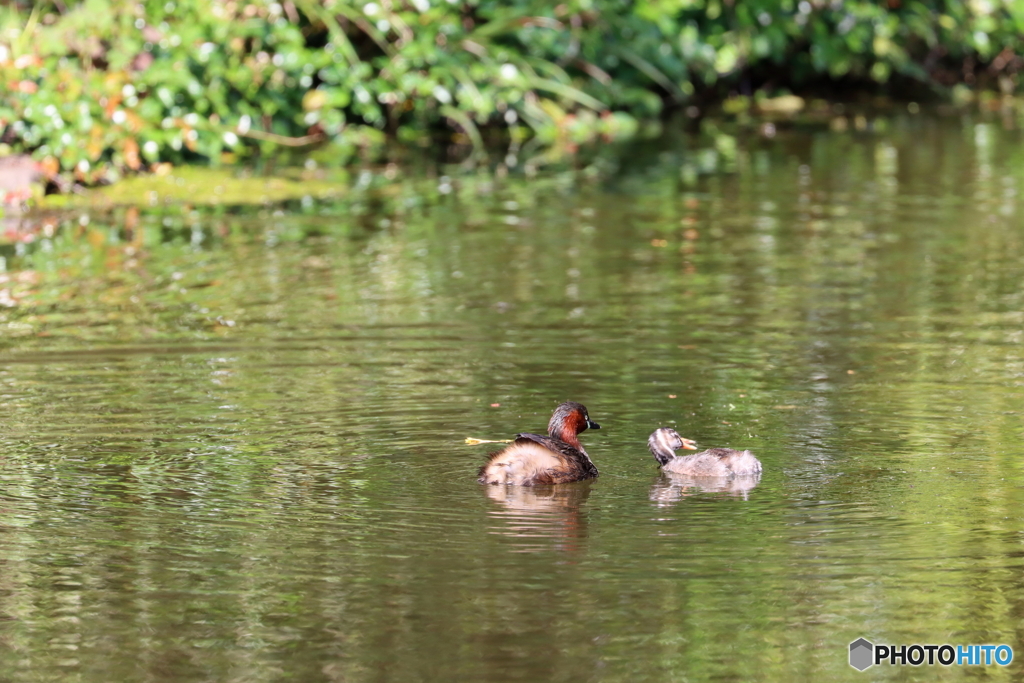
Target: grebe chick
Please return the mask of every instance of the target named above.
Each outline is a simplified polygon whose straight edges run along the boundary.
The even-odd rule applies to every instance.
[[[673,428],[659,428],[650,435],[648,443],[649,448],[664,472],[701,477],[720,477],[747,476],[762,473],[762,464],[749,450],[740,451],[724,448],[713,448],[688,456],[677,456],[674,451],[680,448],[696,450],[695,441],[681,437]]]
[[[578,402],[564,402],[556,408],[548,424],[548,436],[520,432],[511,444],[502,450],[491,454],[488,461],[479,471],[478,481],[487,484],[512,484],[526,486],[575,482],[598,476],[598,471],[576,436],[588,428],[599,429],[599,425],[590,420],[586,407]]]

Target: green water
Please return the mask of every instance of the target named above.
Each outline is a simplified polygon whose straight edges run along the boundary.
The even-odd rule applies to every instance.
[[[254,209],[161,207],[58,218],[6,254],[15,306],[0,313],[0,681],[752,681],[1015,679],[1022,675],[1024,615],[1024,314],[1023,145],[999,120],[896,117],[879,133],[780,128],[776,138],[672,136],[528,178],[454,169],[356,173],[337,199]],[[464,446],[464,437],[497,438],[543,429],[554,405],[568,399],[583,402],[602,429],[582,437],[602,476],[592,482],[539,489],[486,488],[474,481],[487,446]],[[765,465],[757,486],[698,486],[661,476],[645,447],[648,433],[667,424],[706,446],[751,448]],[[860,674],[847,664],[847,644],[860,636],[882,643],[1008,643],[1019,653],[1010,667],[877,667]]]

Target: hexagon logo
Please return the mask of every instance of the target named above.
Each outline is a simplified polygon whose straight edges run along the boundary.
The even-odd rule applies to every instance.
[[[859,638],[849,644],[849,664],[859,671],[863,671],[873,665],[873,644],[863,638]]]

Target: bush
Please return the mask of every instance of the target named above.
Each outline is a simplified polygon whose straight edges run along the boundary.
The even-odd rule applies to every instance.
[[[778,86],[795,87],[824,78],[883,83],[896,74],[930,84],[948,84],[983,73],[1004,77],[1003,88],[1016,84],[1024,9],[1008,0],[951,1],[781,0],[569,0],[560,4],[528,0],[289,0],[84,0],[80,2],[12,3],[0,9],[0,74],[6,93],[0,102],[1,141],[10,150],[31,152],[52,173],[69,170],[82,181],[97,182],[153,163],[234,160],[283,146],[329,144],[339,160],[380,144],[386,134],[406,144],[421,143],[440,131],[457,131],[456,140],[481,147],[488,130],[506,128],[514,141],[531,135],[548,144],[574,145],[597,138],[629,135],[637,119],[657,116],[665,103],[680,104],[701,93],[723,93],[745,81],[756,87],[767,78]]]

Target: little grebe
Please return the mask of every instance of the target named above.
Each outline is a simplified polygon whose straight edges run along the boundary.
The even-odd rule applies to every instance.
[[[589,428],[600,429],[599,425],[590,420],[586,407],[576,402],[564,402],[556,408],[549,422],[547,436],[528,433],[519,433],[511,444],[502,450],[491,454],[487,463],[480,469],[478,481],[487,484],[513,484],[525,486],[574,482],[598,476],[598,471],[577,438],[578,434]]]
[[[654,431],[649,438],[648,447],[665,472],[702,477],[719,477],[746,476],[758,474],[762,471],[762,464],[749,450],[739,451],[723,448],[713,448],[688,456],[677,456],[674,451],[680,448],[696,451],[696,444],[691,440],[682,438],[673,428],[661,428]]]

